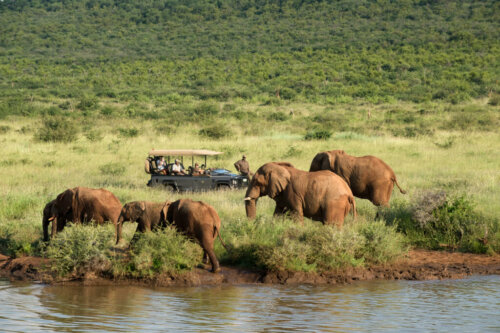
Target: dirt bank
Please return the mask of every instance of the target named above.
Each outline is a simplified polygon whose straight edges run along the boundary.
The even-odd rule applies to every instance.
[[[287,284],[326,284],[349,283],[356,281],[380,279],[389,280],[426,280],[463,278],[470,275],[500,275],[500,255],[493,256],[420,250],[414,250],[409,252],[407,256],[391,264],[362,268],[352,268],[319,274],[315,273],[291,272],[254,272],[232,267],[222,267],[222,272],[218,274],[212,274],[208,270],[199,268],[187,273],[174,276],[164,275],[148,280],[124,279],[111,279],[97,276],[92,273],[77,277],[61,280],[43,272],[48,263],[46,259],[35,257],[25,257],[13,259],[0,254],[0,276],[16,280],[28,280],[54,284],[114,285],[141,285],[174,286],[234,284],[266,283]]]

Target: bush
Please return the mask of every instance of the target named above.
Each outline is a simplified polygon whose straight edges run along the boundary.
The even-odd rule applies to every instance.
[[[89,130],[85,135],[88,140],[92,142],[98,142],[102,140],[103,138],[103,136],[101,132],[97,130]]]
[[[40,255],[44,244],[41,241],[41,236],[42,232],[41,227],[41,223],[34,224],[32,221],[22,220],[7,220],[2,217],[0,224],[0,253],[13,257],[29,256]]]
[[[79,109],[83,111],[95,109],[98,107],[98,99],[94,96],[86,96],[82,98],[76,106]]]
[[[233,135],[233,134],[232,130],[227,127],[223,124],[222,123],[218,123],[218,124],[211,125],[201,129],[199,132],[199,135],[209,138],[214,139],[219,139]]]
[[[492,94],[489,98],[488,103],[489,105],[496,106],[500,105],[500,94]]]
[[[329,130],[319,129],[318,129],[307,132],[304,138],[306,140],[326,140],[330,138],[332,134]]]
[[[11,129],[11,127],[7,125],[4,125],[0,126],[0,134],[4,134],[9,132]]]
[[[176,231],[174,227],[170,227],[160,231],[141,234],[139,238],[131,247],[130,256],[130,260],[125,267],[121,269],[121,274],[128,274],[139,277],[151,277],[156,274],[167,273],[177,273],[190,270],[201,262],[203,252],[200,246]]]
[[[115,237],[115,233],[114,228],[110,225],[101,226],[93,225],[70,224],[52,240],[45,251],[45,255],[52,260],[52,270],[63,276],[69,274],[80,275],[90,271],[93,272],[101,273],[110,271],[112,266],[111,256],[111,249],[114,243]]]
[[[287,115],[283,112],[274,112],[270,114],[267,117],[268,120],[273,121],[281,122],[285,121],[289,119],[289,116]]]
[[[130,138],[137,137],[139,134],[139,130],[135,128],[118,128],[119,136],[120,136],[124,138]]]
[[[475,210],[475,204],[465,196],[448,197],[444,191],[425,191],[411,203],[398,201],[394,201],[391,208],[381,212],[389,224],[396,225],[398,230],[406,235],[410,243],[419,247],[430,249],[440,249],[444,248],[476,253],[500,252],[500,241],[496,238],[500,230],[500,221],[486,218]]]
[[[231,244],[231,251],[223,256],[225,262],[268,270],[314,271],[319,272],[342,268],[360,266],[358,265],[384,263],[395,259],[407,250],[404,244],[402,235],[398,234],[395,227],[388,227],[382,222],[371,222],[358,220],[355,224],[345,225],[342,230],[332,226],[324,226],[316,222],[308,222],[303,226],[298,225],[294,222],[289,220],[278,220],[259,217],[256,221],[245,221],[239,220],[227,225],[224,231],[225,240]]]
[[[217,105],[210,103],[202,103],[194,107],[193,111],[197,118],[202,119],[207,119],[216,115],[219,113],[219,108]]]
[[[46,142],[71,142],[76,140],[78,131],[77,126],[72,122],[64,118],[56,117],[43,120],[43,126],[39,129],[35,135],[35,139]]]

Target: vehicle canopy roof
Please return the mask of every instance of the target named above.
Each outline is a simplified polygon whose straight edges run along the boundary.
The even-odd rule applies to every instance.
[[[222,152],[218,152],[209,150],[200,150],[178,149],[170,150],[164,149],[153,149],[149,151],[149,155],[154,156],[211,156],[223,154]]]

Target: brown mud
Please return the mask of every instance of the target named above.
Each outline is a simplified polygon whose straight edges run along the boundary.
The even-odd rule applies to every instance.
[[[275,284],[339,284],[370,280],[421,280],[458,279],[473,275],[500,275],[500,255],[491,256],[452,252],[417,250],[412,250],[404,257],[390,264],[367,267],[350,268],[321,273],[291,272],[287,271],[273,272],[257,272],[234,267],[223,266],[220,273],[214,274],[205,269],[198,268],[190,272],[176,275],[161,275],[153,279],[108,278],[89,272],[82,276],[78,276],[62,279],[54,277],[48,271],[49,260],[37,257],[24,257],[12,259],[6,256],[0,255],[0,276],[9,278],[13,280],[26,280],[52,284],[109,285],[188,286],[233,284],[254,284],[258,283]]]

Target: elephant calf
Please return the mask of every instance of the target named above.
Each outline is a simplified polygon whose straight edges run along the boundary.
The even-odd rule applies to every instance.
[[[390,166],[380,159],[374,156],[353,157],[347,154],[342,150],[333,150],[319,153],[314,157],[310,167],[310,171],[325,170],[329,170],[340,176],[349,186],[356,197],[370,200],[375,206],[389,206],[389,201],[395,184],[399,189],[402,194],[406,193],[398,184],[395,173]]]
[[[134,201],[125,204],[121,210],[117,223],[116,228],[117,239],[116,243],[118,244],[121,239],[122,229],[123,224],[125,221],[138,222],[137,231],[140,232],[144,232],[153,230],[160,226],[161,218],[161,212],[166,203],[162,202]]]
[[[221,221],[216,211],[212,206],[200,201],[194,201],[190,199],[181,199],[174,202],[166,202],[162,211],[162,223],[168,223],[174,225],[176,229],[191,238],[196,240],[204,250],[204,261],[207,257],[211,260],[212,272],[216,272],[220,271],[220,267],[214,251],[214,240],[217,235],[223,246],[226,247],[220,236],[220,232]]]

